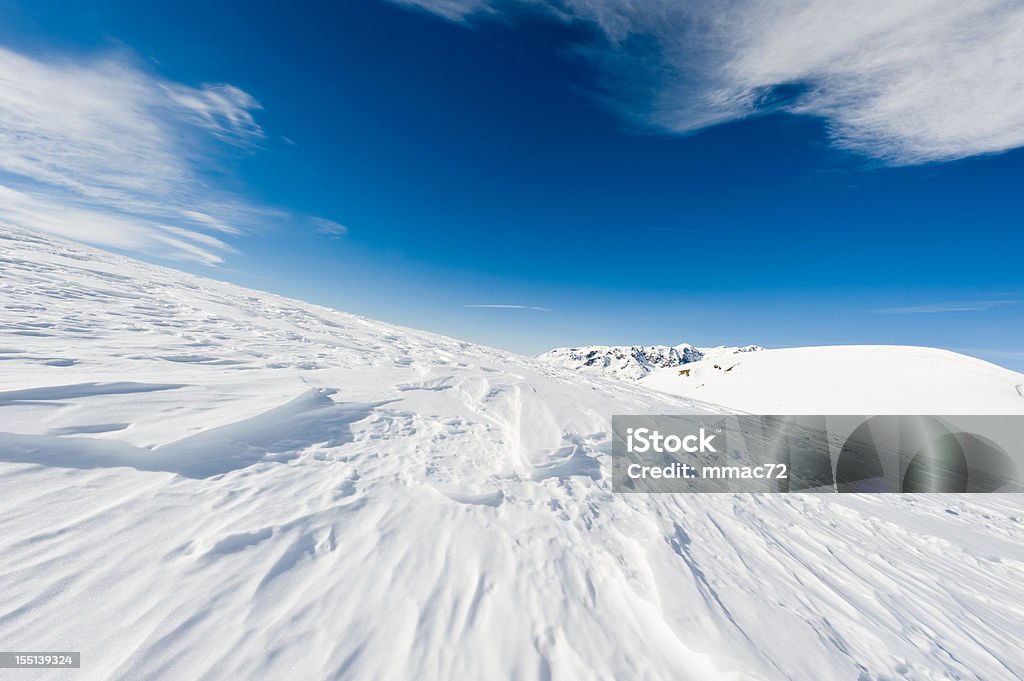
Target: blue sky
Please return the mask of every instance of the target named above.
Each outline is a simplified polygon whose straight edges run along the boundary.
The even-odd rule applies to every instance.
[[[907,2],[850,15],[844,4],[738,3],[711,17],[700,3],[527,2],[471,0],[354,1],[331,7],[310,3],[180,3],[161,8],[126,2],[37,2],[0,2],[0,220],[55,232],[196,272],[390,321],[530,353],[558,345],[608,343],[760,344],[770,346],[851,343],[920,344],[959,350],[1019,369],[1024,368],[1024,278],[1020,188],[1024,175],[1024,112],[1021,100],[1024,13],[1012,3]]]

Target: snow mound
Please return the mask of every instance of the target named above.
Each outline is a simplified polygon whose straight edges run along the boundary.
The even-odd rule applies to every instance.
[[[741,356],[722,356],[686,365],[685,372],[669,369],[654,372],[639,383],[644,386],[677,395],[725,405],[735,410],[763,414],[914,414],[1024,414],[1024,401],[1017,387],[1024,382],[1024,375],[984,361],[945,350],[904,346],[830,346],[770,350]]]
[[[609,418],[613,414],[704,410],[707,406],[640,385],[587,376],[552,364],[181,273],[19,230],[0,229],[0,631],[9,650],[81,650],[80,679],[860,679],[1019,678],[1024,672],[1018,645],[1024,633],[1024,504],[1017,497],[888,497],[615,495],[610,491]]]
[[[596,376],[603,376],[631,381],[640,380],[659,368],[675,367],[709,358],[716,358],[728,355],[763,350],[760,346],[752,345],[737,347],[718,346],[711,348],[699,348],[686,343],[675,346],[656,345],[652,346],[588,346],[569,348],[556,348],[537,356],[541,360]]]

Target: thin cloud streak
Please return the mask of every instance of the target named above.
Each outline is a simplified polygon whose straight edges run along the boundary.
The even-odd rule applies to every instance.
[[[705,234],[709,233],[709,230],[663,227],[647,227],[647,231],[654,231],[675,233],[698,234]]]
[[[486,11],[491,11],[491,3],[486,0],[393,0],[398,4],[402,5],[419,7],[450,20],[458,22],[464,20],[471,15]]]
[[[493,309],[503,309],[528,310],[546,312],[550,312],[552,309],[543,307],[537,306],[510,304],[465,304],[464,308]]]
[[[981,312],[1019,304],[1017,300],[991,300],[985,301],[939,303],[914,306],[884,308],[872,311],[878,314],[936,314],[962,312]]]
[[[331,238],[340,238],[348,233],[348,227],[334,221],[323,218],[311,218],[310,221],[313,225],[317,234]]]

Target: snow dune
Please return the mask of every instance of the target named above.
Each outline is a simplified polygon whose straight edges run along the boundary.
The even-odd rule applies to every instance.
[[[978,359],[939,349],[901,346],[829,346],[770,350],[705,360],[685,365],[687,375],[671,369],[659,369],[639,382],[646,387],[729,406],[742,411],[765,414],[1024,414],[1024,398],[1019,389],[1024,375]]]
[[[29,232],[1,228],[0,243],[0,635],[7,650],[82,650],[78,679],[1007,679],[1024,678],[1024,502],[1014,496],[623,496],[610,493],[609,435],[611,414],[705,410],[711,406],[644,386],[588,376],[527,358],[180,273]],[[944,393],[955,395],[962,374],[952,374]]]

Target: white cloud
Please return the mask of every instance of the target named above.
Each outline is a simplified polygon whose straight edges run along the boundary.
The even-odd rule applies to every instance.
[[[0,204],[0,221],[61,234],[72,239],[216,265],[231,247],[210,232],[230,237],[281,214],[265,207],[253,205],[221,189],[204,174],[214,162],[218,142],[250,147],[264,135],[251,113],[260,107],[252,97],[234,86],[214,84],[195,88],[161,79],[143,70],[124,54],[92,59],[34,58],[0,47]]]
[[[234,86],[225,84],[205,85],[199,89],[173,84],[164,84],[164,89],[171,101],[192,115],[194,124],[207,129],[224,138],[234,141],[244,141],[263,137],[263,132],[250,112],[261,108],[260,104],[248,94]]]
[[[548,308],[537,306],[510,304],[468,304],[463,306],[466,308],[503,309],[528,310],[536,311],[548,312],[552,311]]]
[[[885,314],[937,314],[955,312],[974,312],[985,311],[1015,305],[1020,301],[1014,300],[986,300],[978,301],[939,303],[911,306],[886,308],[875,310],[876,313]]]
[[[486,0],[393,0],[398,4],[410,6],[417,6],[454,21],[460,21],[473,14],[490,9],[491,3]]]
[[[508,0],[441,3],[437,0],[404,0],[453,19],[514,5],[546,8],[556,17],[598,25],[606,40],[584,49],[607,75],[613,99],[631,116],[649,126],[684,134],[712,125],[777,110],[824,117],[836,144],[897,164],[944,161],[1024,146],[1024,3],[1014,0],[860,0],[730,0],[716,3],[696,0]]]
[[[348,227],[334,221],[323,218],[311,218],[310,221],[313,225],[317,234],[333,238],[338,238],[348,233]]]
[[[94,243],[123,250],[162,254],[211,266],[224,262],[221,254],[233,250],[226,243],[209,234],[165,224],[137,216],[120,215],[108,209],[79,205],[67,199],[54,200],[44,195],[25,193],[0,184],[0,225],[4,222],[54,234],[70,239]]]

